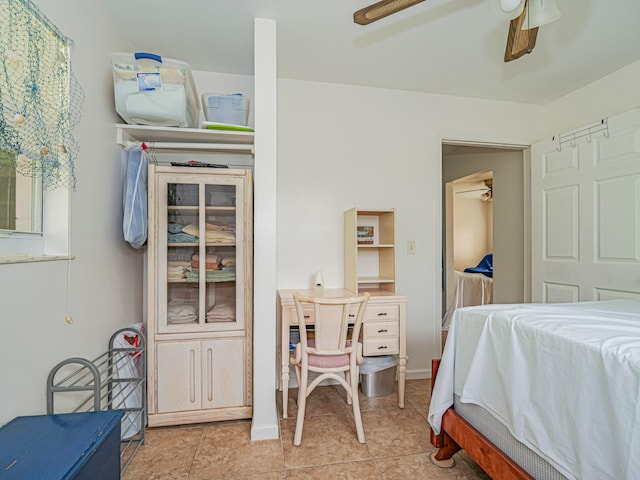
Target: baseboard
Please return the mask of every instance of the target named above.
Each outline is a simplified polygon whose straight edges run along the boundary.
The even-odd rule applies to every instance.
[[[257,441],[279,439],[279,432],[278,423],[272,425],[268,425],[256,426],[252,424],[251,431],[251,441]]]
[[[431,368],[427,369],[408,369],[406,372],[406,379],[408,380],[427,379],[431,378]],[[289,388],[294,389],[298,387],[296,375],[291,375],[289,379]],[[320,383],[320,385],[338,385],[337,381],[333,379],[327,379]],[[309,384],[317,374],[314,372],[310,372],[309,377]]]
[[[409,380],[426,379],[430,379],[431,377],[431,370],[430,368],[428,369],[415,369],[407,370],[406,373],[406,379]]]

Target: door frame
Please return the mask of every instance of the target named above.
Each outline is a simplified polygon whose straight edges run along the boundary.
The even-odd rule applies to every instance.
[[[523,297],[525,302],[530,302],[531,296],[531,144],[521,139],[487,139],[482,141],[455,135],[438,135],[435,143],[436,149],[434,167],[434,175],[437,180],[434,194],[435,194],[436,209],[434,235],[435,235],[434,264],[440,268],[434,268],[435,282],[437,292],[435,296],[434,311],[434,335],[438,356],[442,350],[442,316],[446,307],[443,303],[443,283],[445,276],[443,233],[443,218],[444,202],[442,168],[442,148],[444,144],[474,147],[497,148],[502,148],[522,151],[523,170],[523,189],[524,259],[523,271],[524,275],[524,288]]]

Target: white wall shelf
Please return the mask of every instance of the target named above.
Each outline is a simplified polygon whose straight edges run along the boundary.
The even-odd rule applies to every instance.
[[[139,125],[116,124],[116,142],[123,147],[132,142],[143,142],[148,143],[150,148],[158,150],[166,150],[177,151],[181,150],[222,151],[231,151],[239,153],[248,153],[253,154],[254,132],[230,131],[190,128],[163,127]]]

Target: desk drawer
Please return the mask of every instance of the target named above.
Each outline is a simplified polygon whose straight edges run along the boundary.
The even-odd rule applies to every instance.
[[[294,325],[298,324],[297,312],[295,307],[288,307],[283,309],[283,320],[285,324]],[[315,323],[315,312],[311,309],[303,309],[307,323]]]
[[[399,337],[399,325],[397,321],[393,322],[371,322],[363,324],[363,335],[365,340],[371,340],[380,338],[380,339],[388,337]]]
[[[391,321],[399,319],[399,306],[396,304],[392,305],[369,305],[365,312],[364,321]],[[291,306],[292,307],[284,307],[282,313],[284,322],[290,324],[297,324],[298,322],[297,315],[295,307]],[[305,315],[308,315],[307,320],[309,322],[314,323],[315,319],[315,315],[312,308],[303,308]],[[357,312],[357,307],[349,307],[349,316],[351,320],[355,321],[355,317]],[[340,311],[337,308],[336,313]]]
[[[396,304],[392,305],[368,305],[365,314],[365,321],[382,321],[399,320],[399,306]]]
[[[365,339],[363,343],[363,355],[366,356],[380,355],[395,354],[399,353],[399,339],[396,335],[396,337]]]

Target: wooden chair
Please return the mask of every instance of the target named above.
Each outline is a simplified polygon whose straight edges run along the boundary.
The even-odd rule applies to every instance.
[[[294,299],[300,332],[300,340],[290,361],[295,367],[298,384],[298,411],[293,445],[299,446],[301,442],[307,397],[321,381],[330,378],[337,380],[346,390],[348,404],[352,404],[358,439],[360,443],[365,443],[365,439],[358,399],[358,366],[362,361],[362,345],[358,340],[364,314],[370,296],[367,292],[363,296],[341,297],[307,297],[294,293]],[[307,321],[314,324],[313,338],[308,338]],[[313,315],[307,314],[309,319],[305,318],[304,305],[313,307]],[[310,371],[319,374],[309,385],[308,381]],[[353,324],[351,338],[347,338],[349,323]]]

